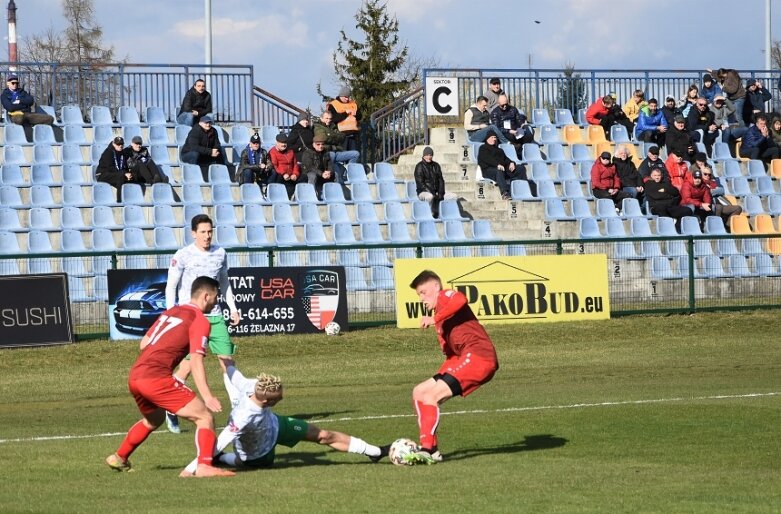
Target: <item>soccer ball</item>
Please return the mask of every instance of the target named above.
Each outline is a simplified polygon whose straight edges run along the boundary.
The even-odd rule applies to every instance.
[[[324,329],[326,334],[330,336],[336,336],[340,334],[341,328],[339,324],[333,321],[326,324],[325,329]]]
[[[408,462],[405,457],[420,450],[418,444],[411,440],[406,438],[399,438],[392,443],[390,447],[388,456],[390,461],[395,465],[403,466],[407,465],[411,465],[415,462]]]

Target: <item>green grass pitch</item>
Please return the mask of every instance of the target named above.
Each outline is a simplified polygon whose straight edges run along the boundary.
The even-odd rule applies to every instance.
[[[456,398],[443,405],[439,434],[445,462],[432,466],[398,467],[303,442],[291,450],[280,448],[274,469],[242,472],[230,479],[179,479],[178,472],[194,456],[193,427],[183,421],[184,433],[176,437],[160,429],[132,457],[133,473],[115,473],[102,464],[139,416],[124,383],[138,344],[92,341],[61,347],[0,351],[0,512],[447,512],[777,512],[781,511],[781,341],[778,310],[663,317],[641,316],[597,322],[487,326],[497,348],[501,367],[493,381],[466,399]],[[283,376],[286,399],[274,410],[383,444],[399,437],[418,438],[410,395],[413,385],[434,373],[441,359],[434,332],[385,328],[349,332],[340,336],[280,336],[239,339],[238,367],[248,376],[265,371]],[[212,389],[228,404],[214,358],[206,360]],[[227,412],[215,415],[218,427],[224,426]]]

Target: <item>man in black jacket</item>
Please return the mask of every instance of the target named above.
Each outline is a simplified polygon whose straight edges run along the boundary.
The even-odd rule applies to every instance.
[[[427,146],[423,151],[422,160],[415,166],[414,175],[417,195],[420,200],[428,202],[430,205],[432,213],[435,218],[439,218],[439,205],[442,200],[454,200],[458,198],[455,194],[445,192],[445,184],[443,175],[439,164],[433,160],[434,153],[432,148]]]
[[[659,157],[660,153],[659,147],[654,145],[648,148],[647,155],[638,168],[638,171],[644,182],[649,181],[651,173],[654,169],[658,169],[661,173],[664,181],[669,181],[669,175],[663,160]]]
[[[292,126],[288,134],[287,145],[296,155],[297,160],[301,162],[303,152],[307,149],[311,149],[314,135],[314,130],[311,124],[310,118],[308,112],[301,112],[298,117],[297,123]]]
[[[692,215],[692,211],[687,207],[680,205],[681,198],[679,190],[668,181],[663,181],[661,172],[655,168],[651,173],[650,180],[645,183],[644,189],[645,195],[649,202],[651,213],[661,216],[667,216],[675,219],[676,228],[680,233],[680,221],[682,217]]]
[[[673,153],[679,156],[683,156],[686,161],[691,162],[695,153],[695,144],[685,125],[685,118],[681,115],[677,115],[674,119],[672,126],[669,127],[665,138],[665,142],[668,155]]]
[[[489,133],[486,138],[484,144],[479,147],[478,154],[478,164],[483,175],[482,177],[495,181],[501,193],[503,200],[511,200],[510,183],[515,180],[528,180],[525,169],[521,164],[517,166],[513,161],[508,158],[504,152],[498,145],[498,139],[497,135],[493,133]],[[529,181],[529,186],[533,195],[536,196],[536,185],[533,181]]]
[[[183,100],[177,120],[177,124],[192,126],[200,120],[204,116],[212,112],[212,101],[210,93],[206,91],[204,79],[197,79],[190,90],[187,91]]]
[[[1,103],[6,112],[8,121],[16,124],[30,126],[38,124],[45,124],[52,125],[54,121],[53,117],[47,114],[33,112],[33,107],[35,103],[34,97],[24,90],[19,83],[18,75],[12,74],[7,77],[7,87],[0,96]]]
[[[134,136],[131,141],[131,146],[127,147],[124,151],[127,158],[127,164],[129,169],[137,178],[140,182],[150,184],[169,181],[168,177],[163,173],[158,166],[152,159],[147,147],[143,146],[143,139],[139,136]]]
[[[272,179],[273,170],[269,164],[267,152],[261,146],[261,137],[255,132],[251,137],[247,146],[242,150],[240,158],[240,163],[236,174],[239,184],[250,183],[248,184],[257,183],[265,195],[267,184],[276,181]]]
[[[142,183],[129,167],[126,151],[124,149],[124,141],[122,137],[115,137],[109,144],[100,157],[96,170],[95,175],[98,182],[104,182],[109,184],[116,188],[117,192],[117,203],[122,202],[122,186],[127,183]]]
[[[206,115],[201,118],[198,124],[191,129],[181,150],[180,159],[184,163],[200,165],[204,181],[208,183],[208,169],[211,164],[226,164],[217,132],[212,126],[212,120],[210,116]]]
[[[322,199],[322,192],[324,183],[329,182],[334,182],[336,178],[333,168],[333,163],[331,159],[330,152],[324,150],[325,139],[322,135],[318,134],[313,137],[313,148],[304,151],[302,157],[302,173],[306,173],[308,182],[314,186],[317,194],[318,198]]]
[[[700,134],[698,130],[702,131],[702,142],[705,146],[708,154],[712,154],[712,146],[718,136],[718,128],[715,122],[715,115],[708,107],[707,100],[703,97],[699,97],[696,101],[694,105],[689,111],[686,124],[693,141],[700,141]]]

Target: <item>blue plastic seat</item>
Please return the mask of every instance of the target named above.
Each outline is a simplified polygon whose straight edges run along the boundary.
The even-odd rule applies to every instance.
[[[765,171],[764,164],[761,160],[752,159],[748,161],[748,177],[752,178],[767,177],[767,172]]]
[[[65,164],[86,165],[91,164],[92,161],[84,158],[81,146],[75,144],[67,143],[62,146],[62,163]]]
[[[35,144],[33,152],[33,163],[40,164],[60,164],[60,162],[55,156],[51,145],[43,143],[41,144]]]
[[[288,204],[290,201],[288,195],[286,186],[284,184],[276,183],[268,184],[266,194],[268,201],[274,204],[281,203]]]
[[[679,279],[683,277],[680,272],[672,269],[670,258],[660,256],[656,256],[651,258],[651,276],[656,279],[666,280],[671,279]]]
[[[528,181],[524,180],[515,180],[510,183],[510,193],[512,200],[523,201],[535,201],[540,200],[540,198],[534,197],[531,192]]]
[[[27,207],[27,204],[23,201],[20,193],[20,189],[15,186],[2,186],[0,189],[0,205],[11,208],[20,209]],[[45,187],[48,191],[48,187],[44,186],[38,186],[41,187]]]
[[[384,204],[384,222],[392,222],[399,221],[404,222],[408,221],[404,211],[404,209],[400,202],[396,201],[389,201]]]
[[[106,206],[96,206],[92,208],[92,225],[97,228],[116,229],[122,228],[121,225],[117,224],[114,217],[113,208]]]
[[[41,124],[33,126],[33,142],[36,144],[41,144],[56,145],[60,144],[56,140],[52,126],[44,124]]]
[[[771,256],[766,254],[755,255],[753,260],[754,266],[754,274],[760,276],[777,276],[781,275],[774,262]]]
[[[77,105],[64,105],[61,110],[61,115],[62,125],[69,126],[69,125],[80,126],[84,126],[84,121],[80,107]]]
[[[154,226],[147,222],[143,207],[136,205],[125,205],[122,209],[122,213],[123,225],[126,227],[151,228]]]
[[[365,182],[356,182],[351,185],[351,201],[356,203],[361,202],[375,202],[375,199],[372,193],[371,187],[368,182],[364,181]]]
[[[560,143],[560,140],[557,128],[551,124],[545,124],[539,127],[539,141],[543,144]]]
[[[348,163],[346,166],[346,179],[350,184],[354,184],[360,182],[367,182],[366,172],[362,164],[356,163]]]
[[[215,205],[225,204],[226,205],[233,205],[238,203],[233,196],[233,184],[216,184],[211,187],[212,203]]]
[[[627,235],[624,225],[623,219],[616,217],[608,218],[605,223],[606,229],[606,233],[607,237],[626,237]]]
[[[362,266],[360,252],[353,250],[337,250],[337,265],[346,266]]]
[[[155,227],[153,231],[154,243],[154,247],[159,250],[170,249],[179,249],[179,244],[173,227],[167,226],[161,226],[159,227]]]
[[[727,143],[716,141],[713,146],[712,157],[712,161],[730,161],[734,159],[731,154]]]
[[[184,184],[182,187],[182,200],[184,204],[193,204],[202,205],[207,204],[203,196],[202,189],[200,185],[196,184]]]
[[[236,227],[229,225],[216,225],[214,232],[217,244],[226,248],[231,248],[243,246],[240,241]]]
[[[544,202],[544,212],[546,220],[563,220],[572,219],[574,218],[566,213],[563,201],[560,199],[556,198],[554,199],[546,199]]]
[[[386,266],[375,266],[377,265],[371,267],[371,280],[375,287],[380,290],[394,290],[394,278],[392,269]]]
[[[325,234],[322,223],[308,223],[304,225],[304,238],[305,244],[310,246],[327,245],[329,242]]]
[[[552,181],[553,177],[551,175],[548,168],[548,164],[543,161],[534,161],[530,163],[531,173],[531,179],[537,182],[546,181]]]
[[[451,220],[465,221],[469,219],[461,215],[460,207],[457,200],[454,199],[450,200],[444,200],[440,202],[439,211],[439,216],[442,221]]]
[[[53,208],[59,207],[61,204],[55,201],[53,197],[51,188],[49,186],[35,185],[30,188],[31,205],[36,207]],[[63,188],[63,196],[65,193],[65,188]],[[81,190],[80,186],[78,190]]]
[[[144,195],[144,191],[141,185],[136,183],[127,183],[122,185],[122,203],[126,205],[132,205],[147,206],[151,205],[151,202],[146,201]]]
[[[256,204],[262,204],[266,203],[266,202],[259,187],[255,184],[246,183],[240,186],[240,202],[245,205]]]
[[[568,180],[563,183],[563,193],[564,197],[568,199],[588,198],[592,195],[585,195],[579,181],[573,180]]]
[[[102,151],[115,136],[113,129],[110,125],[98,125],[93,127],[93,147],[99,148],[97,155],[99,156]],[[93,156],[96,154],[93,150]]]
[[[394,243],[405,243],[415,241],[410,235],[408,229],[407,223],[403,222],[393,222],[388,224],[388,232],[390,241]]]
[[[684,216],[681,220],[681,234],[686,235],[702,235],[702,233],[699,222],[698,218],[694,216]]]
[[[46,231],[34,230],[30,230],[28,233],[28,240],[27,249],[29,253],[53,253],[54,251],[49,235]]]
[[[185,142],[190,131],[194,128],[186,125],[175,125],[175,142],[178,146],[182,146]]]
[[[18,145],[5,145],[3,148],[3,161],[4,165],[12,164],[23,165],[27,165],[29,164],[24,154],[23,148]]]
[[[630,241],[620,241],[613,244],[613,254],[615,258],[622,259],[633,260],[637,259],[641,259],[644,257],[639,256],[636,250],[634,243]]]
[[[348,222],[337,222],[333,224],[334,244],[357,244],[353,230],[352,224]],[[379,225],[377,225],[378,234],[379,232]]]
[[[381,202],[396,201],[400,201],[401,199],[398,193],[395,182],[378,182],[378,197]]]
[[[231,143],[236,144],[240,144],[245,145],[248,143],[251,136],[249,128],[245,125],[236,124],[231,127],[230,139]]]
[[[346,284],[347,290],[351,291],[374,290],[375,288],[366,281],[363,268],[351,266],[346,266],[345,269],[347,283]]]
[[[4,207],[0,207],[0,231],[19,232],[29,230],[23,227],[19,221],[18,210]],[[30,218],[29,225],[30,229],[47,230],[54,230],[55,228],[52,222],[51,217],[50,210],[41,208],[35,208],[30,210]],[[48,225],[41,227],[36,225],[33,211],[38,211],[48,217]]]
[[[83,230],[87,230],[91,227],[86,224],[80,208],[71,206],[64,206],[60,211],[60,223],[63,229]]]
[[[275,240],[278,246],[293,246],[301,244],[296,236],[293,225],[289,223],[283,223],[281,224],[276,224],[274,228]]]
[[[253,248],[270,246],[269,242],[266,235],[265,226],[260,224],[252,224],[246,223],[246,241],[248,246]],[[265,266],[268,266],[267,260]]]
[[[761,176],[756,178],[756,190],[758,195],[763,196],[768,196],[775,195],[777,192],[774,187],[773,178],[769,176]]]
[[[434,220],[430,205],[428,202],[419,200],[412,201],[412,221],[419,221]]]
[[[556,164],[556,180],[561,182],[571,180],[579,180],[578,176],[575,172],[573,163],[570,161],[563,161]]]
[[[366,222],[361,222],[360,229],[360,238],[363,243],[372,244],[384,243],[385,239],[382,235],[379,223],[370,221]],[[402,224],[398,224],[396,230],[400,233],[396,235],[403,236],[406,234],[406,237],[402,240],[392,242],[411,242],[411,239],[407,230],[406,222]],[[390,225],[389,227],[389,234],[392,238],[393,235],[390,231]],[[403,228],[404,232],[398,229]]]
[[[322,195],[324,203],[346,203],[346,199],[341,185],[335,182],[328,182],[323,185]]]
[[[732,255],[740,254],[734,239],[717,239],[717,254],[722,257],[726,257]]]
[[[0,231],[0,254],[8,255],[9,254],[22,254],[22,252],[18,242],[17,236],[15,233],[8,231]],[[19,274],[19,271],[16,260],[0,260],[0,269],[3,269],[0,273],[4,275]]]
[[[575,144],[571,146],[572,162],[586,162],[593,166],[594,159],[587,145],[583,144]]]
[[[174,213],[173,208],[170,204],[161,204],[155,203],[153,210],[153,223],[155,227],[180,227],[184,224],[177,221]]]
[[[468,239],[466,235],[461,221],[452,221],[444,221],[445,229],[445,240],[453,242],[461,241],[465,241]]]
[[[416,227],[417,239],[422,242],[438,242],[442,240],[437,229],[437,223],[432,220],[426,221],[416,222]]]
[[[705,218],[704,232],[705,234],[722,235],[726,235],[727,233],[722,218],[719,216],[709,216]]]
[[[65,253],[86,253],[87,251],[81,232],[73,230],[64,230],[61,234],[61,250]],[[93,276],[86,265],[88,258],[81,256],[76,256],[72,257],[63,257],[62,262],[62,271],[73,277],[84,277]]]
[[[548,161],[552,163],[567,162],[571,162],[565,154],[563,145],[559,143],[550,143],[547,147],[547,155]]]
[[[472,231],[473,239],[480,241],[493,241],[499,239],[493,232],[490,220],[473,220],[471,224],[472,226]]]
[[[676,229],[675,224],[675,220],[672,218],[659,216],[656,220],[656,235],[663,236],[675,236],[679,235]]]
[[[728,259],[727,263],[728,267],[728,274],[734,277],[748,277],[756,275],[750,268],[746,257],[742,255],[731,255]]]
[[[393,168],[391,164],[387,162],[376,162],[374,165],[374,173],[376,181],[397,181]]]
[[[215,212],[214,223],[218,226],[224,225],[231,226],[241,226],[236,215],[234,205],[220,204],[215,206]]]
[[[192,242],[191,230],[189,230],[191,220],[197,215],[202,214],[208,214],[206,209],[203,205],[197,203],[185,204],[184,209],[183,218],[185,230],[184,232],[186,245]]]
[[[763,247],[763,239],[751,239],[743,239],[741,243],[741,254],[748,256],[753,256],[760,255],[765,253],[765,249]]]
[[[550,117],[548,111],[545,109],[536,108],[532,110],[532,124],[536,126],[545,125],[551,125]]]
[[[268,224],[265,214],[263,206],[259,204],[243,204],[243,217],[245,225],[264,225]]]
[[[117,118],[119,123],[122,125],[140,125],[141,121],[140,120],[139,114],[135,107],[129,106],[120,106],[118,110],[118,114]]]
[[[751,191],[746,177],[738,177],[731,180],[730,189],[734,197],[735,196],[743,196],[750,195]]]
[[[538,161],[544,161],[541,153],[540,148],[536,143],[525,143],[522,148],[522,155],[523,161],[527,162]]]
[[[715,255],[714,251],[710,240],[704,239],[698,239],[694,241],[694,252],[696,257],[700,257],[710,255]]]
[[[739,161],[733,160],[725,161],[723,169],[723,177],[727,179],[742,177],[742,173]]]
[[[392,266],[392,264],[388,258],[388,254],[386,248],[368,248],[367,253],[366,264],[373,266]]]
[[[172,205],[177,204],[172,186],[168,183],[157,183],[152,185],[152,191],[151,195],[153,205]]]
[[[610,127],[610,140],[614,143],[620,144],[621,143],[630,143],[630,138],[626,127],[620,124],[615,124]]]
[[[298,183],[295,187],[295,198],[298,203],[319,203],[314,185],[307,183]]]
[[[319,209],[317,205],[312,203],[305,203],[303,204],[299,204],[299,221],[304,224],[311,223],[322,224],[322,220],[320,216]]]
[[[136,227],[127,227],[122,230],[122,245],[124,250],[145,250],[149,248],[149,246],[146,241],[143,230]]]
[[[670,257],[677,257],[683,255],[688,255],[687,246],[686,241],[680,240],[667,240],[665,246],[666,248],[664,254]]]
[[[165,112],[163,111],[162,107],[154,106],[148,106],[145,110],[145,116],[144,118],[146,123],[151,126],[156,126],[165,125],[168,123]]]
[[[709,278],[717,278],[726,277],[727,275],[724,270],[721,258],[715,255],[709,255],[697,260],[700,262],[700,270],[703,276]]]
[[[379,221],[374,204],[367,202],[362,202],[360,203],[356,203],[356,219],[359,223],[368,222],[377,222]]]
[[[616,213],[615,206],[614,202],[610,199],[605,199],[601,198],[596,200],[596,211],[597,217],[602,218],[618,218],[618,214]]]
[[[27,139],[24,129],[21,125],[17,125],[12,123],[5,124],[4,138],[5,136],[5,144],[10,145],[16,145],[23,146],[31,144]]]
[[[0,171],[0,183],[4,186],[22,187],[26,187],[30,185],[25,179],[22,173],[21,166],[13,164],[3,165]]]
[[[209,183],[213,185],[220,184],[230,184],[232,183],[227,166],[220,164],[210,164],[208,171],[208,179]]]
[[[108,107],[104,106],[93,105],[90,109],[90,120],[91,124],[96,125],[110,125],[114,124],[113,117]]]
[[[630,220],[630,237],[651,237],[653,236],[648,219],[644,218],[635,217]]]
[[[176,162],[171,161],[169,154],[168,147],[163,144],[152,144],[150,148],[150,156],[153,161],[158,165],[167,165],[178,164],[178,161]],[[199,175],[201,175],[199,166],[194,165],[190,165],[198,168]],[[202,181],[202,175],[201,178]]]
[[[345,204],[329,204],[327,208],[327,212],[328,222],[332,224],[339,223],[352,223],[348,213],[347,208]]]
[[[626,198],[622,200],[622,217],[626,218],[645,217],[642,211],[639,203],[636,198]]]
[[[122,136],[126,142],[126,144],[130,142],[135,136],[142,137],[142,130],[140,125],[127,124],[122,126]]]
[[[594,218],[583,218],[579,220],[579,237],[582,239],[599,238],[603,237],[598,224],[597,220]]]
[[[272,211],[272,221],[275,225],[278,224],[294,224],[295,222],[293,215],[292,208],[290,204],[279,203],[273,204]]]
[[[575,124],[572,113],[569,109],[554,109],[554,121],[555,125],[560,127],[562,126]]]
[[[756,195],[750,194],[743,197],[743,207],[744,212],[750,216],[754,216],[756,215],[766,213],[760,197]]]
[[[167,148],[164,156],[160,150],[154,150],[155,146],[165,146],[169,144],[168,134],[166,125],[151,125],[149,128],[149,134],[148,141],[152,148],[150,151],[153,160],[159,164],[170,161],[167,150]],[[159,156],[161,160],[157,160]]]
[[[584,198],[575,198],[570,201],[570,205],[572,213],[573,218],[580,219],[585,218],[589,218],[593,217],[590,202]]]

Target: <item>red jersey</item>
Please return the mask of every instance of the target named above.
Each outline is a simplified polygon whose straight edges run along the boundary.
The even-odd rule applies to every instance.
[[[470,352],[474,355],[482,358],[497,361],[495,348],[484,328],[479,322],[469,306],[465,295],[457,291],[448,289],[439,292],[434,318],[439,342],[444,354],[448,357],[457,356]]]
[[[209,322],[200,309],[190,303],[171,308],[162,313],[146,334],[151,339],[130,370],[129,380],[147,378],[161,378],[170,377],[181,360],[190,353],[197,353],[205,355],[210,331],[210,326]]]

